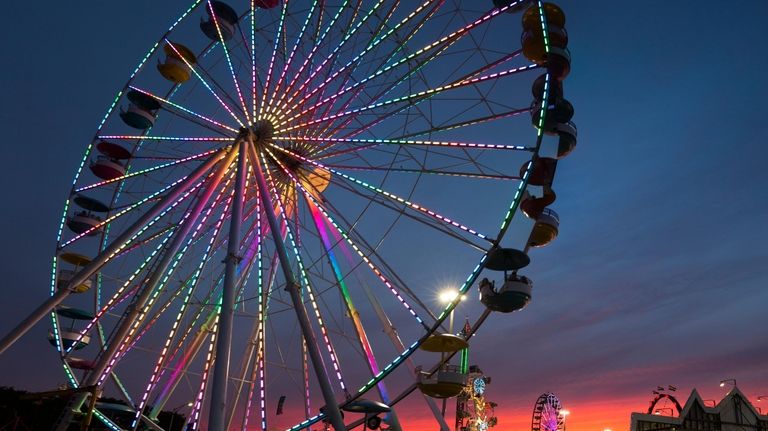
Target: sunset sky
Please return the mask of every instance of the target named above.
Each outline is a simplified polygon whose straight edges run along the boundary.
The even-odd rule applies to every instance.
[[[567,431],[628,430],[630,413],[646,409],[656,386],[676,385],[681,403],[695,387],[705,399],[720,400],[727,390],[717,383],[731,377],[751,400],[768,393],[768,182],[768,123],[765,40],[768,35],[768,1],[752,0],[738,2],[649,0],[644,2],[559,0],[566,14],[574,70],[564,85],[579,128],[579,146],[557,169],[555,208],[561,216],[560,237],[548,247],[533,251],[526,274],[536,281],[532,305],[513,315],[494,314],[478,333],[470,358],[492,377],[487,397],[498,403],[499,431],[529,430],[534,401],[544,392],[555,392],[569,410]],[[27,1],[7,0],[1,33],[6,43],[0,77],[3,92],[0,182],[6,186],[1,225],[5,228],[0,259],[5,296],[0,303],[0,331],[2,335],[46,297],[56,228],[74,171],[104,109],[142,55],[188,2],[46,2],[32,7]],[[56,356],[45,339],[49,326],[42,322],[0,358],[0,385],[30,390],[47,390],[64,381]],[[436,424],[425,416],[419,393],[398,410],[407,431],[433,431]]]

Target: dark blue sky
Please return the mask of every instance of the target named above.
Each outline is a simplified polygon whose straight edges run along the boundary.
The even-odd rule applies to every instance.
[[[767,58],[764,47],[768,2],[753,0],[729,4],[713,1],[582,2],[563,0],[559,3],[567,13],[574,69],[566,84],[566,95],[575,104],[580,136],[577,150],[559,166],[556,187],[562,232],[555,244],[535,252],[528,273],[537,283],[533,305],[515,316],[494,315],[479,335],[513,346],[507,358],[491,357],[493,343],[473,354],[495,379],[489,393],[521,424],[528,421],[528,412],[538,394],[551,389],[574,409],[573,426],[619,428],[627,425],[630,411],[644,408],[651,389],[660,383],[699,388],[706,398],[719,398],[718,380],[735,377],[748,397],[768,393],[768,311],[768,230],[763,226],[768,218],[768,159]],[[26,2],[10,0],[4,6],[6,19],[0,31],[6,43],[0,77],[4,96],[0,122],[5,198],[0,226],[4,227],[1,260],[5,299],[0,306],[0,332],[5,332],[47,295],[50,264],[60,212],[82,153],[104,111],[137,62],[184,5],[178,2],[137,1],[117,4],[99,2],[49,3],[32,7]],[[45,340],[48,325],[41,323],[0,358],[0,384],[29,389],[47,389],[63,381],[55,355]]]

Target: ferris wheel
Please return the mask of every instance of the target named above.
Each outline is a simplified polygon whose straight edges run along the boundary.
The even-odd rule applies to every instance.
[[[563,431],[565,422],[565,412],[562,407],[560,400],[552,393],[547,393],[540,395],[534,406],[532,424],[532,431]]]
[[[385,425],[399,430],[395,404],[415,389],[412,359],[437,362],[418,348],[446,353],[451,346],[462,348],[490,311],[511,312],[530,301],[531,281],[515,274],[528,263],[527,248],[545,245],[557,235],[559,219],[547,206],[555,200],[551,189],[556,163],[572,151],[577,141],[572,107],[563,97],[562,82],[570,70],[564,14],[556,5],[539,1],[381,0],[252,0],[248,2],[194,1],[147,52],[108,108],[77,169],[58,230],[49,299],[0,343],[1,353],[43,315],[51,315],[50,342],[61,357],[64,374],[72,388],[94,388],[89,410],[110,429],[172,429],[159,418],[163,411],[183,414],[185,429],[303,429],[322,421],[339,431],[354,413],[377,407],[362,397],[381,399]],[[465,386],[461,370],[439,369],[450,357],[444,355],[419,388],[442,399]],[[485,269],[504,271],[504,288],[485,288],[482,303],[463,305],[461,299]],[[459,294],[449,305],[435,304],[435,275],[460,267]],[[444,333],[443,322],[457,305],[476,315],[470,332],[461,337]],[[77,392],[58,427],[65,430],[77,410],[86,409],[87,392]],[[117,405],[96,400],[98,390],[125,402]],[[524,252],[505,247],[517,240]],[[513,218],[520,208],[528,219]]]

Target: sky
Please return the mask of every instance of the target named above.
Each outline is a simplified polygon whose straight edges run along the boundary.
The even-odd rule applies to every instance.
[[[487,397],[496,402],[501,430],[528,430],[533,404],[540,393],[553,391],[570,411],[568,430],[628,429],[630,412],[645,410],[656,385],[677,385],[683,402],[690,390],[696,387],[705,399],[721,399],[725,390],[717,386],[721,379],[734,378],[749,399],[768,394],[768,312],[768,231],[762,227],[768,217],[766,194],[768,152],[764,100],[768,87],[763,76],[768,64],[759,44],[768,35],[764,25],[768,4],[758,0],[739,1],[738,6],[712,1],[607,2],[562,0],[558,3],[566,12],[574,68],[565,85],[567,97],[575,105],[579,146],[558,168],[555,187],[561,223],[560,237],[548,247],[532,252],[533,261],[526,273],[536,281],[534,302],[514,315],[493,315],[479,333],[472,357],[492,378]],[[105,108],[141,56],[184,5],[177,2],[135,1],[130,6],[99,2],[55,3],[34,7],[25,2],[10,0],[5,6],[7,21],[0,31],[6,42],[4,67],[0,69],[4,100],[0,113],[2,159],[7,163],[0,173],[6,196],[0,224],[5,227],[0,258],[6,296],[0,303],[0,332],[6,332],[46,296],[50,263],[60,211],[82,152]],[[47,325],[42,322],[0,358],[0,385],[44,391],[64,381],[46,337]],[[407,407],[402,412],[409,430],[435,429],[432,422],[422,423],[418,412]]]

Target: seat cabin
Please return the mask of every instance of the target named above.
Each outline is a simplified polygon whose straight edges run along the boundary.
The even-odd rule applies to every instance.
[[[72,267],[59,269],[57,276],[57,288],[61,289],[69,287],[74,293],[82,293],[88,291],[92,286],[92,281],[90,278],[75,286],[69,286],[70,282],[81,269],[91,261],[89,257],[74,253],[64,253],[59,256],[59,261],[72,265]]]
[[[545,186],[543,189],[543,195],[540,197],[533,196],[527,191],[525,192],[520,204],[520,208],[524,215],[528,218],[535,220],[539,217],[545,208],[553,203],[556,199],[556,195],[552,188]]]
[[[551,98],[549,103],[546,107],[546,112],[543,123],[541,122],[542,108],[542,102],[535,100],[531,106],[531,120],[534,127],[541,127],[544,132],[550,135],[558,135],[558,126],[562,124],[567,124],[572,118],[574,114],[574,109],[571,103],[565,99],[561,98],[553,101]]]
[[[266,9],[270,9],[276,7],[281,2],[278,0],[254,0],[254,5],[258,8]]]
[[[63,319],[67,319],[71,322],[68,328],[59,331],[61,338],[61,343],[64,348],[68,349],[74,346],[74,350],[78,350],[83,348],[89,344],[90,340],[90,336],[79,331],[75,327],[77,321],[90,321],[95,316],[89,311],[66,306],[59,306],[56,310],[57,315]],[[49,332],[49,340],[55,347],[56,343],[53,331]]]
[[[131,156],[130,152],[119,145],[104,141],[98,143],[96,148],[100,154],[96,159],[91,162],[90,168],[96,176],[104,180],[113,180],[124,176],[126,172],[125,160],[128,160]]]
[[[559,138],[557,154],[557,158],[560,159],[570,154],[575,148],[577,141],[577,129],[575,124],[572,120],[565,123],[557,124],[556,133],[558,134]]]
[[[163,47],[166,57],[164,63],[158,63],[157,68],[161,75],[166,79],[176,84],[180,84],[190,79],[191,75],[191,65],[196,64],[196,57],[190,49],[181,44],[168,42]],[[154,122],[154,114],[152,117]]]
[[[110,209],[98,200],[84,196],[78,195],[72,201],[82,209],[67,218],[67,224],[68,228],[77,234],[85,234],[88,236],[94,236],[103,230],[103,226],[100,226],[102,219],[93,213],[105,213]]]
[[[495,284],[490,282],[486,279],[481,280],[479,288],[480,292],[480,302],[492,311],[496,311],[504,313],[509,313],[523,309],[531,301],[532,288],[532,284],[531,280],[524,276],[519,276],[515,273],[505,277],[504,283],[501,288],[495,290]]]
[[[94,370],[95,366],[94,362],[79,358],[71,357],[71,356],[66,358],[67,363],[71,368],[80,370],[89,371]]]
[[[528,179],[528,184],[534,186],[551,186],[554,180],[557,163],[557,159],[546,157],[540,157],[535,159],[530,173]],[[519,172],[521,177],[524,175],[528,167],[529,162],[525,162],[521,167]]]
[[[480,300],[482,304],[492,311],[507,313],[519,310],[525,307],[531,301],[532,282],[526,277],[517,275],[517,271],[527,266],[530,262],[528,255],[523,251],[510,248],[494,248],[488,254],[485,264],[485,269],[496,271],[503,271],[503,285],[497,289],[495,283],[485,278],[480,281],[478,285],[480,294]]]
[[[121,110],[120,116],[124,123],[133,128],[141,130],[145,130],[153,126],[156,118],[157,112],[160,108],[160,104],[157,100],[150,96],[135,90],[130,90],[127,95],[129,102],[127,110]]]
[[[557,237],[559,230],[559,217],[556,212],[549,208],[545,208],[537,218],[532,231],[528,242],[531,247],[542,247],[548,244]]]
[[[449,364],[444,364],[432,373],[430,373],[419,370],[417,374],[417,385],[423,394],[434,398],[450,398],[459,395],[463,390],[467,383],[467,373],[457,366]],[[470,344],[462,337],[451,334],[434,334],[429,337],[421,344],[420,349],[431,352],[439,352],[443,356],[447,353],[453,353],[468,348]]]
[[[227,41],[232,38],[235,32],[235,25],[237,24],[238,18],[236,11],[227,4],[219,1],[211,1],[205,8],[208,15],[207,20],[201,18],[200,27],[203,33],[210,39],[217,42],[222,40]],[[221,37],[219,34],[221,31]]]
[[[543,32],[539,7],[535,4],[529,7],[523,14],[523,33],[521,37],[521,43],[523,47],[523,54],[531,61],[537,64],[546,66],[548,71],[556,80],[561,81],[566,78],[570,71],[571,56],[567,48],[568,36],[565,27],[565,15],[559,7],[552,3],[543,3],[544,16],[547,26],[547,35]]]
[[[421,392],[430,397],[442,399],[455,397],[462,393],[467,384],[467,373],[463,373],[458,365],[445,364],[431,375],[420,370],[417,384]]]
[[[67,330],[61,330],[59,332],[61,339],[61,344],[63,348],[68,350],[71,348],[75,350],[80,350],[87,346],[90,342],[90,336],[86,334],[81,334],[80,332]],[[51,345],[56,346],[57,344],[55,335],[53,331],[49,331],[48,335],[48,339]]]

